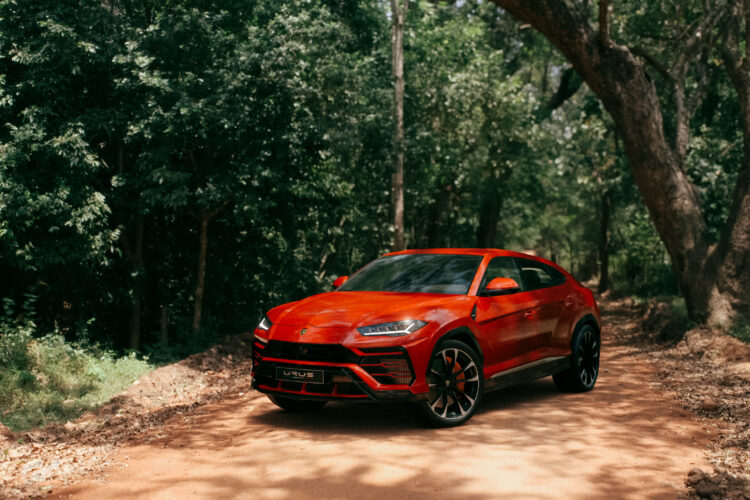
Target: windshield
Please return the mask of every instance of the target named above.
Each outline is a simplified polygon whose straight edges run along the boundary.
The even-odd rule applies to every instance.
[[[337,291],[373,291],[423,293],[459,294],[467,293],[477,269],[483,257],[478,255],[419,254],[407,254],[381,258],[370,263],[341,286]]]

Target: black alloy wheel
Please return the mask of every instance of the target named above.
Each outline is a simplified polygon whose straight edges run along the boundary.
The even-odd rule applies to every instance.
[[[586,392],[593,389],[598,377],[601,345],[599,335],[592,325],[586,323],[575,332],[571,345],[570,368],[553,376],[554,381],[559,390],[566,392]]]
[[[596,334],[590,326],[584,330],[579,348],[579,360],[578,364],[579,368],[579,374],[582,385],[588,388],[593,388],[598,375],[599,365],[599,358],[600,348],[598,339]]]
[[[424,416],[431,425],[442,427],[459,425],[467,421],[475,412],[481,400],[483,388],[483,377],[480,358],[469,346],[459,341],[450,340],[440,344],[436,349],[430,362],[427,378],[429,390],[427,400],[419,404]]]

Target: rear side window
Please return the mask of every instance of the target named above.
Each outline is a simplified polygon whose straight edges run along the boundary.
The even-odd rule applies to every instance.
[[[495,257],[489,262],[479,289],[483,290],[492,279],[499,278],[509,278],[514,280],[521,286],[523,286],[520,272],[513,258],[509,257]]]
[[[523,259],[518,259],[524,290],[532,290],[555,286],[564,283],[566,279],[564,275],[552,267],[545,264],[534,261]]]

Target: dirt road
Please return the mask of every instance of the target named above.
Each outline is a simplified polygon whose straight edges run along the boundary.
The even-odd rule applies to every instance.
[[[418,420],[400,406],[330,404],[316,414],[289,414],[277,409],[263,395],[251,391],[216,404],[204,406],[191,416],[178,416],[167,422],[158,438],[146,445],[122,448],[106,473],[55,493],[54,498],[167,499],[214,498],[292,499],[353,498],[357,500],[403,498],[499,499],[620,498],[673,498],[684,492],[683,480],[690,467],[710,468],[701,454],[709,439],[698,423],[669,396],[650,387],[655,369],[612,340],[611,332],[605,328],[602,371],[594,392],[576,395],[558,394],[550,378],[487,395],[481,409],[467,425],[459,428],[434,430],[423,428]]]

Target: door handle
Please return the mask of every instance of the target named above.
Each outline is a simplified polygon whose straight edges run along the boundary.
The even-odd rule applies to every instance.
[[[574,299],[569,297],[568,299],[567,297],[564,303],[565,307],[570,307],[574,305],[575,304],[575,300]]]
[[[528,319],[533,319],[535,316],[535,311],[531,310],[524,312],[524,317]]]

